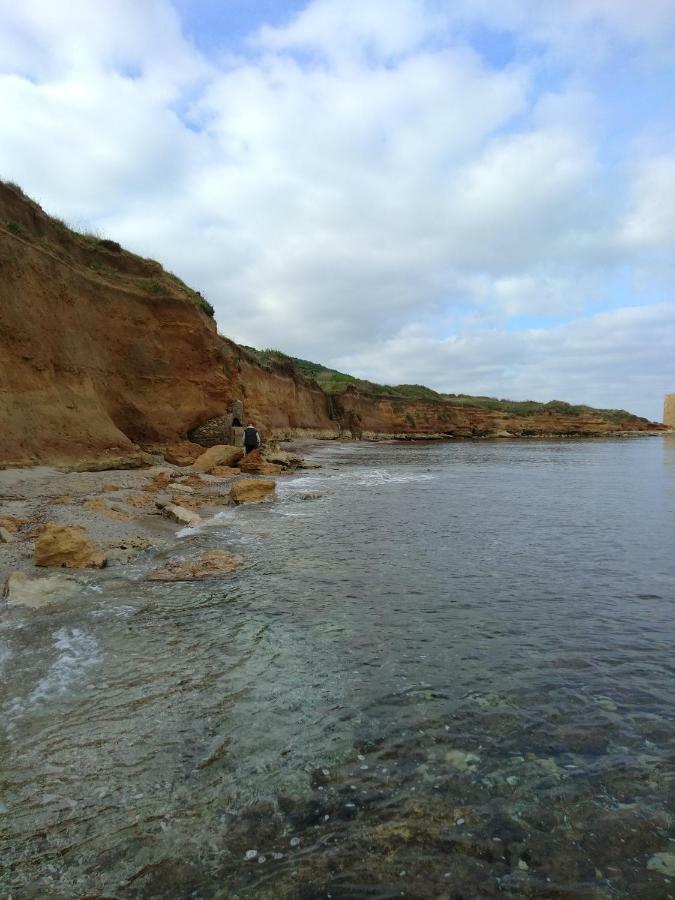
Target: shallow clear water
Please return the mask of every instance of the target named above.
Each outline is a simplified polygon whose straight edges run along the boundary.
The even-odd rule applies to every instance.
[[[180,553],[221,546],[244,555],[248,566],[221,581],[167,585],[143,581],[155,558],[92,576],[71,604],[39,612],[14,609],[0,614],[0,897],[334,898],[445,897],[675,897],[675,877],[664,870],[672,843],[675,669],[673,613],[675,609],[675,442],[671,437],[619,441],[320,446],[313,455],[323,469],[280,480],[276,503],[227,511],[202,531],[182,533]]]

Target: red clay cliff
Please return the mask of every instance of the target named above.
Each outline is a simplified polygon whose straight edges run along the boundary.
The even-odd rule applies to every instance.
[[[142,449],[184,442],[191,429],[228,411],[232,399],[243,399],[247,415],[268,436],[314,435],[323,437],[466,436],[513,434],[596,434],[659,428],[638,418],[622,423],[557,416],[529,417],[523,421],[491,411],[441,402],[419,401],[403,404],[349,390],[330,400],[315,382],[284,366],[260,365],[250,353],[218,335],[207,302],[157,263],[126,252],[113,242],[75,233],[48,215],[15,186],[0,183],[0,466],[46,463],[98,467],[142,464]]]

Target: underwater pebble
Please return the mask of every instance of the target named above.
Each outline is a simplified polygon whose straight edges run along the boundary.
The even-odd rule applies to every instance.
[[[519,859],[518,864],[518,869],[525,871],[529,870],[529,867],[526,861],[522,859]]]
[[[261,856],[258,857],[258,863],[261,864],[265,863],[266,861],[266,857],[261,855]]]
[[[445,755],[445,760],[447,764],[458,771],[472,771],[480,761],[480,757],[476,754],[468,751],[455,749],[448,751]]]
[[[290,841],[290,846],[293,847],[298,847],[300,844],[300,838],[296,837],[292,837]]]
[[[465,820],[464,818],[460,818],[456,820],[455,824],[458,826],[462,826],[465,824]]]
[[[258,851],[253,849],[247,851],[244,858],[248,861],[255,859],[258,855]]]
[[[665,876],[671,876],[675,877],[675,853],[661,852],[653,855],[649,860],[647,864],[647,869],[657,872]]]
[[[365,756],[359,754],[358,753],[357,758],[362,761],[365,760]]]
[[[278,852],[274,852],[272,855],[274,860],[278,861],[282,859],[283,859],[284,855],[283,853]]]

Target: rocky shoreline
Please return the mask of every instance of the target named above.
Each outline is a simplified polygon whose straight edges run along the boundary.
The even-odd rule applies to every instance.
[[[275,478],[309,466],[297,455],[269,446],[262,455],[258,450],[242,460],[243,452],[233,447],[196,448],[192,445],[193,462],[185,458],[186,448],[164,454],[177,462],[165,462],[140,469],[75,472],[45,467],[0,470],[0,584],[3,598],[10,604],[40,606],[59,598],[73,588],[73,574],[86,570],[123,567],[143,554],[167,557],[147,576],[151,579],[172,581],[214,577],[230,572],[242,563],[240,558],[220,550],[205,551],[195,559],[172,558],[176,533],[185,527],[197,527],[229,506],[274,499],[276,485]]]

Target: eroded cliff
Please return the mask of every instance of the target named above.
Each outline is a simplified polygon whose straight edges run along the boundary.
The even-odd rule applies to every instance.
[[[404,402],[351,389],[330,397],[314,379],[306,377],[289,362],[261,362],[253,353],[218,335],[206,301],[160,265],[125,251],[117,243],[73,231],[48,215],[15,186],[0,183],[0,466],[48,463],[89,466],[134,465],[142,461],[142,451],[184,440],[193,427],[226,413],[233,399],[243,399],[247,416],[268,436],[312,435],[322,437],[454,436],[461,437],[512,434],[599,434],[659,427],[636,418],[621,422],[555,415],[516,417],[446,401],[416,400]]]
[[[0,461],[3,465],[48,462],[138,460],[138,444],[175,440],[198,422],[220,412],[227,389],[214,322],[184,287],[155,263],[124,252],[117,245],[73,233],[10,186],[0,185]]]

